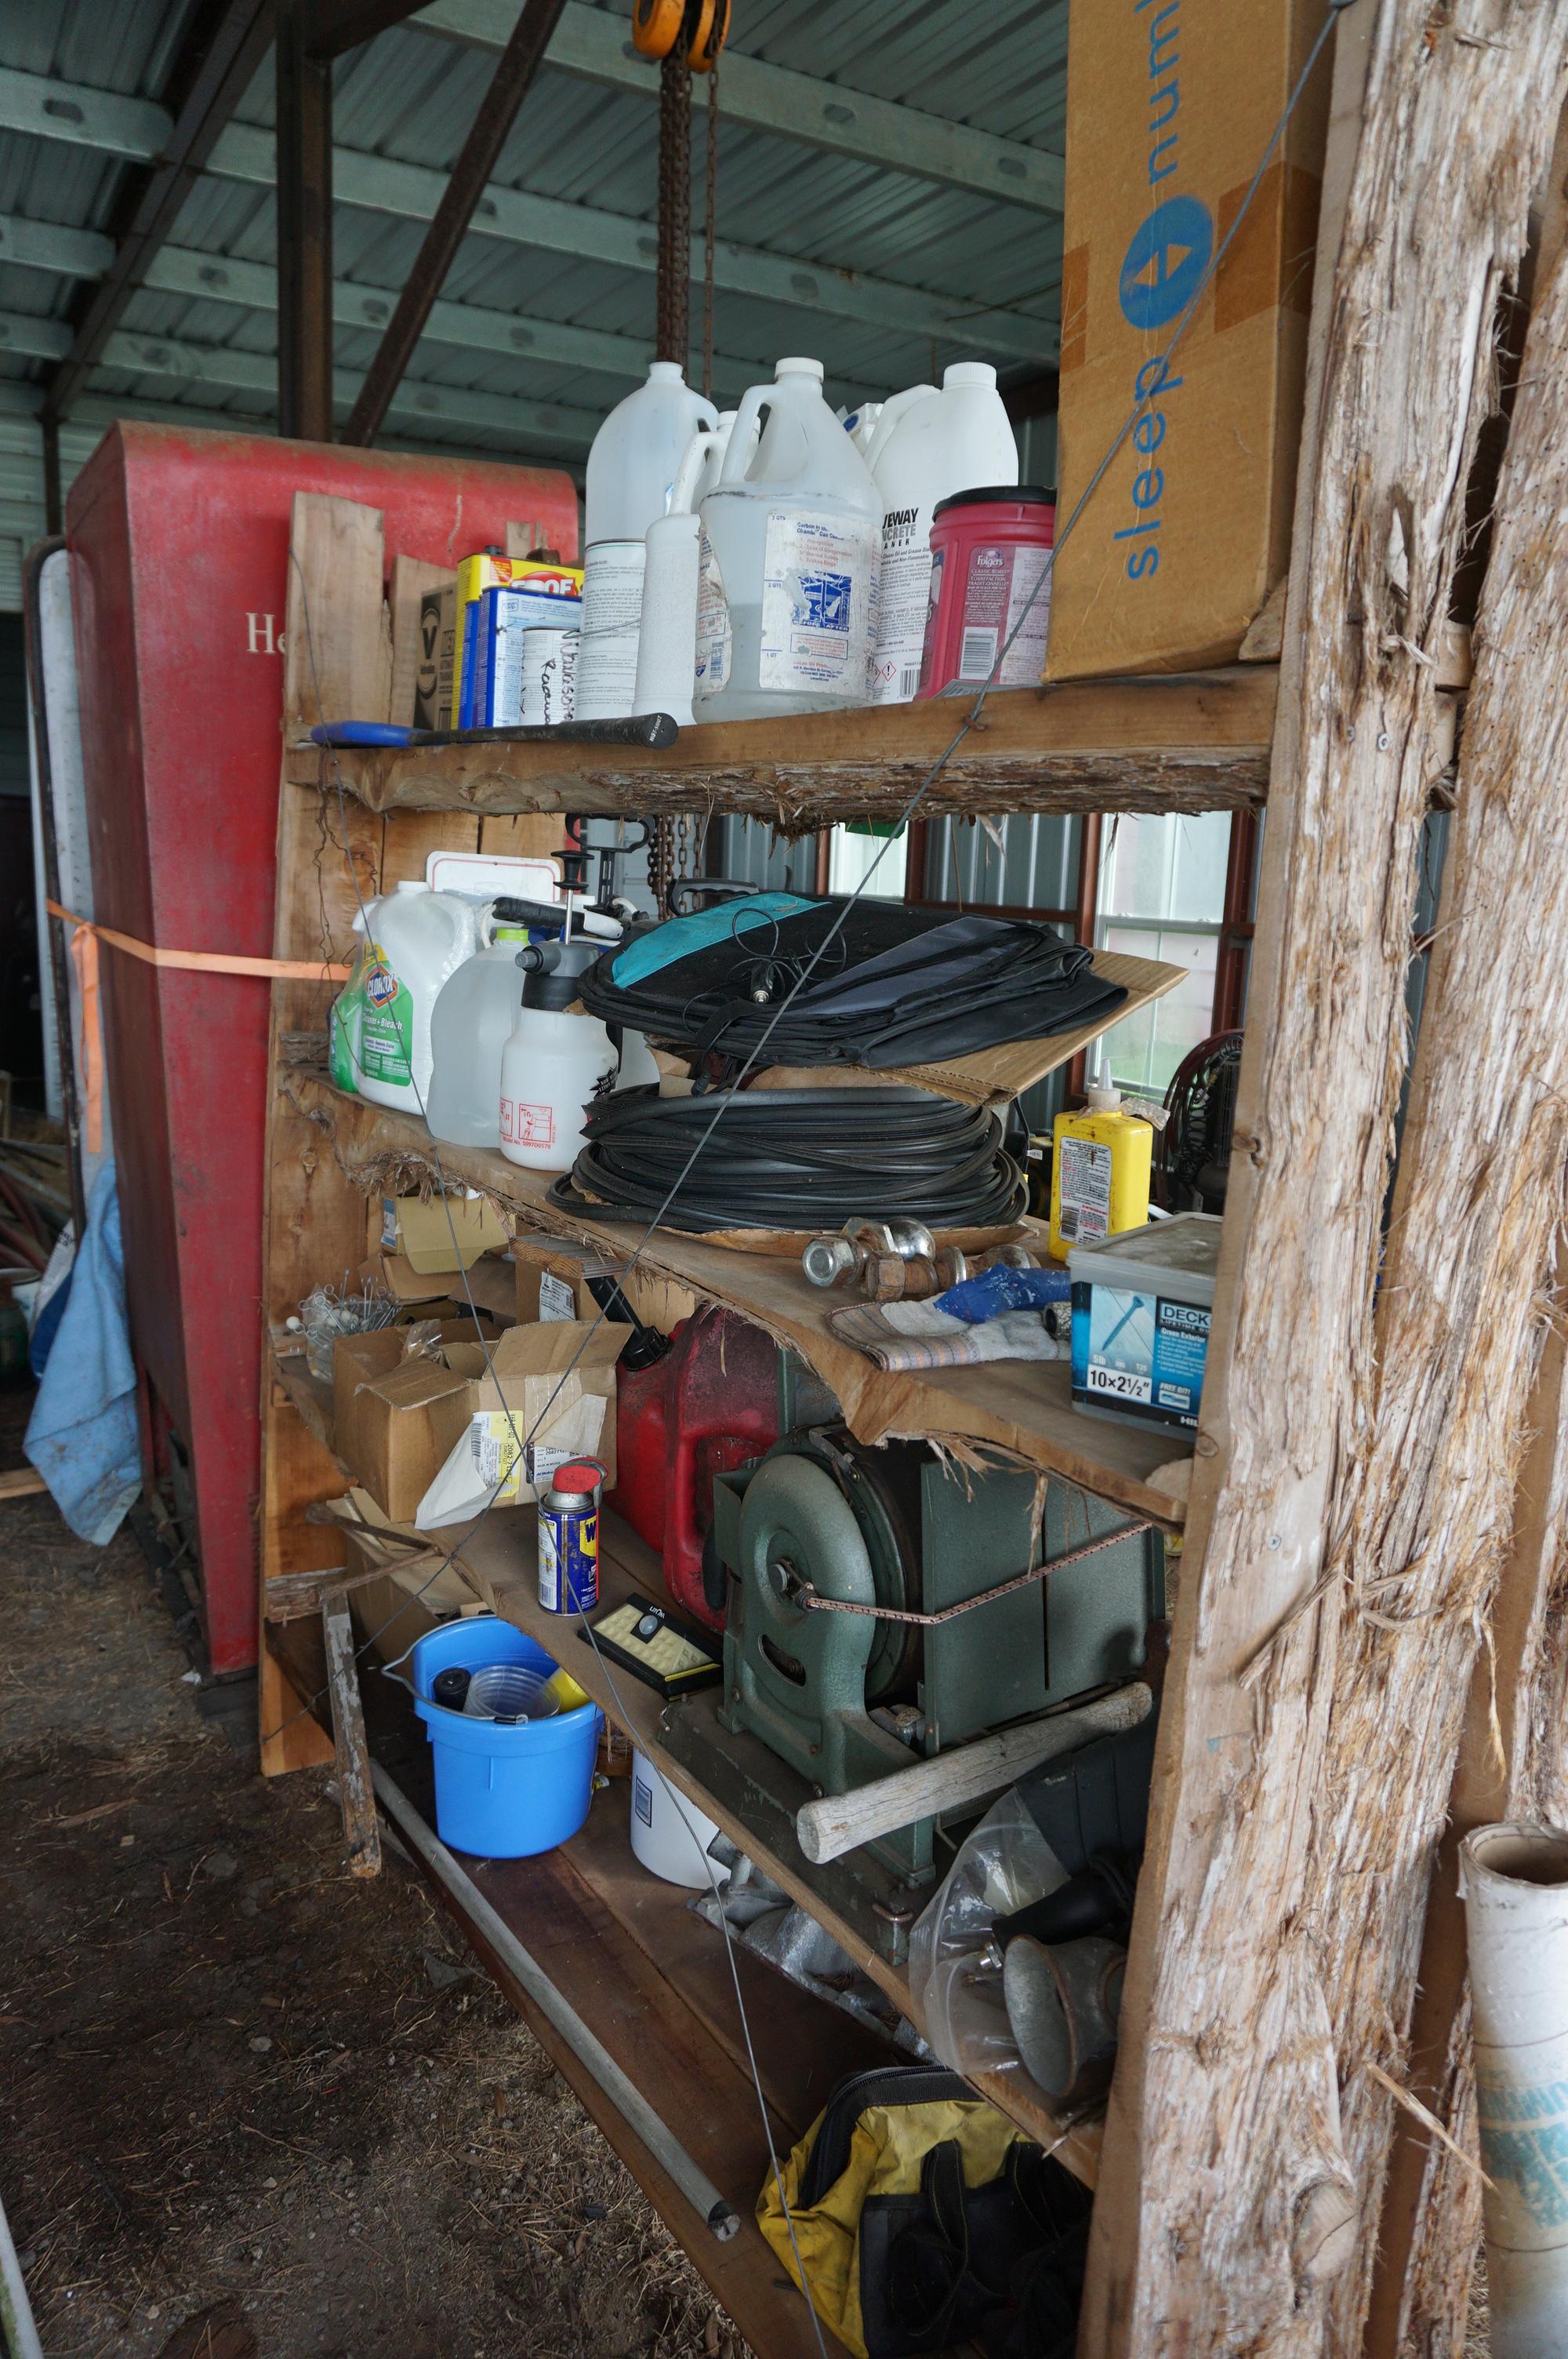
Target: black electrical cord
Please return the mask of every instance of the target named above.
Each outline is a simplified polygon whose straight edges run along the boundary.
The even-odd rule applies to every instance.
[[[569,1176],[556,1182],[552,1200],[579,1217],[607,1220],[640,1217],[665,1205],[664,1224],[697,1233],[735,1228],[835,1229],[849,1219],[914,1218],[940,1230],[1010,1223],[1024,1208],[1027,1189],[1020,1167],[1002,1148],[1002,1124],[993,1113],[916,1090],[894,1088],[759,1091],[663,1098],[650,1086],[618,1093],[601,1101],[588,1118],[585,1145]],[[721,1103],[725,1119],[669,1205],[670,1190]]]

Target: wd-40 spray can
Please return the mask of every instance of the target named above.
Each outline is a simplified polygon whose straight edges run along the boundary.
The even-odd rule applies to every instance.
[[[589,1611],[599,1602],[599,1513],[603,1468],[594,1461],[570,1461],[557,1468],[539,1502],[537,1548],[540,1604],[546,1612],[574,1614]]]

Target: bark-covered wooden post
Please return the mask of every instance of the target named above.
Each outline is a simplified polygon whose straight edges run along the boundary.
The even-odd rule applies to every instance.
[[[1554,542],[1566,486],[1555,478],[1509,548],[1501,509],[1460,776],[1459,810],[1386,1264],[1381,1221],[1407,1055],[1404,996],[1417,850],[1439,743],[1432,658],[1445,618],[1476,430],[1492,397],[1495,315],[1525,247],[1530,200],[1552,148],[1568,59],[1568,0],[1383,0],[1369,26],[1363,123],[1346,189],[1325,188],[1345,225],[1314,295],[1315,342],[1236,1154],[1181,1595],[1080,2344],[1086,2359],[1352,2354],[1360,2344],[1393,2104],[1377,2073],[1400,2079],[1432,1856],[1445,1807],[1482,1610],[1508,1541],[1568,1123],[1568,703],[1540,616],[1563,613]]]

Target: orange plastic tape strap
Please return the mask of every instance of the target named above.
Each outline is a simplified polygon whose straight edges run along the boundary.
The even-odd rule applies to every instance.
[[[346,981],[351,970],[347,965],[325,962],[302,962],[163,950],[81,918],[51,899],[45,899],[49,913],[73,928],[70,947],[77,973],[81,1001],[81,1068],[84,1144],[91,1154],[101,1152],[103,1140],[103,1057],[101,1017],[98,948],[99,940],[156,967],[316,982]]]

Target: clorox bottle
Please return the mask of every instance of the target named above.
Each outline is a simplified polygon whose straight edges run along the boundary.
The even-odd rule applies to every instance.
[[[911,701],[919,684],[932,567],[930,535],[935,505],[965,490],[1018,484],[1020,469],[1016,439],[996,381],[995,368],[983,363],[957,363],[946,369],[941,390],[924,385],[896,396],[883,407],[870,437],[866,458],[883,505],[877,650],[872,668],[871,701],[881,705]]]
[[[478,947],[478,909],[461,896],[434,892],[423,882],[399,882],[394,893],[369,902],[354,919],[354,930],[362,937],[351,976],[331,1014],[331,1070],[338,1085],[384,1105],[420,1113],[428,1093],[432,1069],[431,1020],[437,996],[449,977]]]
[[[750,387],[740,404],[719,482],[701,500],[702,546],[695,710],[698,722],[769,717],[780,713],[864,705],[876,636],[882,505],[864,459],[822,397],[822,364],[801,357],[779,361],[773,385]]]

